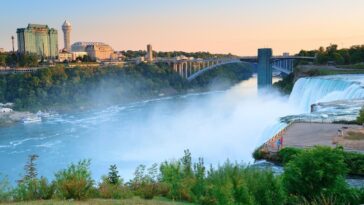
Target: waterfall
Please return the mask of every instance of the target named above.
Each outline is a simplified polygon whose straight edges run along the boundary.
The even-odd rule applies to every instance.
[[[336,101],[344,101],[351,100],[364,99],[364,75],[332,75],[330,76],[324,76],[300,78],[295,84],[290,96],[287,106],[293,106],[299,108],[296,110],[300,113],[293,114],[299,118],[304,118],[304,115],[310,115],[311,105],[320,102],[331,102],[338,105],[341,103]],[[279,121],[266,128],[266,129],[261,136],[261,141],[267,141],[287,126],[288,124],[280,120]],[[349,107],[347,115],[352,115],[353,109]],[[333,111],[332,108],[329,112],[331,117]]]
[[[325,76],[304,78],[300,78],[295,84],[291,94],[289,98],[289,102],[297,107],[304,112],[310,112],[310,106],[315,103],[322,102],[327,102],[340,100],[344,100],[359,99],[364,98],[364,75],[336,75],[332,76]]]

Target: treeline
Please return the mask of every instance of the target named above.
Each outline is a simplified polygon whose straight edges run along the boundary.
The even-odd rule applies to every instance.
[[[320,49],[314,50],[308,50],[310,51],[301,50],[298,55],[301,56],[312,56],[310,57],[317,55],[317,59],[316,59],[315,63],[320,64],[327,64],[331,62],[336,64],[339,65],[344,65],[362,63],[364,62],[364,45],[356,45],[349,47],[351,48],[346,48],[338,49],[338,46],[335,44],[331,44],[331,45],[325,48],[323,47],[318,48]],[[305,61],[301,61],[302,64]]]
[[[212,54],[208,52],[188,52],[178,51],[174,51],[162,52],[164,51],[159,52],[153,51],[153,56],[156,57],[171,58],[179,56],[182,56],[198,58],[206,59],[213,58],[230,58],[235,56],[231,54]],[[144,50],[139,50],[135,51],[131,50],[128,50],[120,52],[128,59],[134,58],[142,56],[144,56],[148,53]]]
[[[61,65],[51,68],[40,69],[33,73],[0,75],[0,102],[11,102],[15,103],[15,108],[20,110],[25,109],[43,110],[48,108],[57,109],[62,109],[65,107],[77,108],[83,106],[93,106],[133,101],[157,96],[162,93],[167,94],[176,94],[185,92],[191,88],[195,88],[206,87],[209,83],[209,79],[219,78],[220,74],[224,73],[224,77],[235,83],[251,76],[252,72],[248,69],[242,66],[230,65],[210,73],[206,73],[207,76],[195,83],[189,83],[172,70],[168,65],[160,64],[146,64],[142,63],[125,67],[111,67],[103,68],[99,67],[81,68],[77,67],[73,68],[66,68]]]
[[[39,65],[39,60],[38,62],[39,57],[35,54],[29,53],[31,54],[25,53],[27,54],[6,53],[0,53],[0,67],[35,67]]]
[[[0,102],[14,102],[17,109],[25,109],[29,108],[40,109],[52,107],[54,108],[61,107],[65,105],[78,106],[82,106],[103,104],[127,101],[158,95],[163,88],[170,88],[178,91],[185,88],[185,82],[175,73],[171,69],[154,65],[141,64],[123,68],[117,67],[113,67],[103,68],[99,67],[81,68],[66,68],[63,66],[57,66],[53,68],[48,68],[40,69],[33,73],[0,75]]]
[[[69,199],[81,200],[91,198],[105,198],[122,199],[137,196],[146,199],[151,199],[155,197],[165,197],[174,201],[182,201],[205,205],[233,205],[237,204],[252,205],[287,205],[300,204],[325,205],[359,204],[364,202],[364,189],[358,189],[349,187],[345,180],[347,169],[344,159],[342,150],[338,148],[316,147],[289,156],[289,161],[284,164],[284,172],[281,176],[273,173],[271,169],[266,169],[234,163],[227,161],[222,165],[216,168],[206,167],[201,157],[196,163],[192,161],[191,153],[187,150],[182,158],[172,161],[167,161],[159,165],[155,164],[148,168],[141,164],[134,173],[134,178],[126,182],[120,177],[116,165],[110,165],[109,173],[102,177],[101,182],[97,183],[91,178],[90,165],[90,160],[81,161],[55,173],[54,180],[50,182],[45,177],[38,177],[36,163],[37,155],[31,155],[25,167],[25,174],[13,189],[5,179],[0,185],[0,201],[20,201],[58,199],[64,200]]]

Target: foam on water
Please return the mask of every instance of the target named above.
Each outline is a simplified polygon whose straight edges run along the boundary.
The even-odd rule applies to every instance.
[[[360,99],[364,98],[364,91],[363,87],[364,83],[364,75],[337,75],[335,76],[326,76],[307,78],[300,78],[295,84],[289,99],[290,103],[297,106],[304,112],[309,112],[312,104],[320,102],[327,102],[341,100],[347,100]]]
[[[217,164],[223,162],[227,159],[248,162],[252,161],[251,154],[255,148],[286,126],[288,121],[279,121],[280,117],[290,115],[299,119],[299,114],[308,114],[310,105],[317,102],[347,99],[347,102],[328,104],[322,104],[317,115],[331,117],[340,113],[341,117],[353,116],[361,105],[359,101],[355,107],[350,105],[351,99],[363,98],[364,94],[362,87],[363,76],[329,76],[331,77],[308,78],[301,79],[297,82],[289,99],[274,92],[270,91],[263,95],[257,95],[256,78],[245,81],[227,91],[161,98],[154,100],[147,100],[127,105],[111,106],[107,108],[67,114],[61,114],[39,124],[29,125],[20,124],[10,127],[0,129],[0,162],[0,171],[9,176],[11,180],[16,180],[21,172],[29,154],[38,154],[40,174],[52,178],[54,172],[66,166],[70,163],[83,159],[93,159],[91,168],[95,179],[106,173],[109,164],[117,164],[123,177],[129,180],[137,164],[149,164],[179,157],[183,154],[183,149],[190,149],[194,157],[204,157],[207,163]]]

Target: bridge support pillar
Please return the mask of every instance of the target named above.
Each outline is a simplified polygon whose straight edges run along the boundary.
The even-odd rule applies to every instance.
[[[258,89],[262,88],[271,87],[272,85],[272,66],[271,61],[272,53],[272,49],[268,48],[261,48],[263,49],[258,49]]]

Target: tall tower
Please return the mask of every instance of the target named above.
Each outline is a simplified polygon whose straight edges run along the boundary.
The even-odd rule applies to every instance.
[[[64,49],[69,52],[71,51],[70,40],[70,35],[72,30],[71,23],[67,20],[63,23],[62,28],[64,35]]]
[[[258,49],[258,89],[261,88],[266,88],[272,86],[272,66],[271,61],[272,53],[272,49],[268,48],[261,48],[263,49]]]
[[[149,44],[147,46],[147,61],[149,62],[153,62],[153,51],[152,46],[153,45]]]

